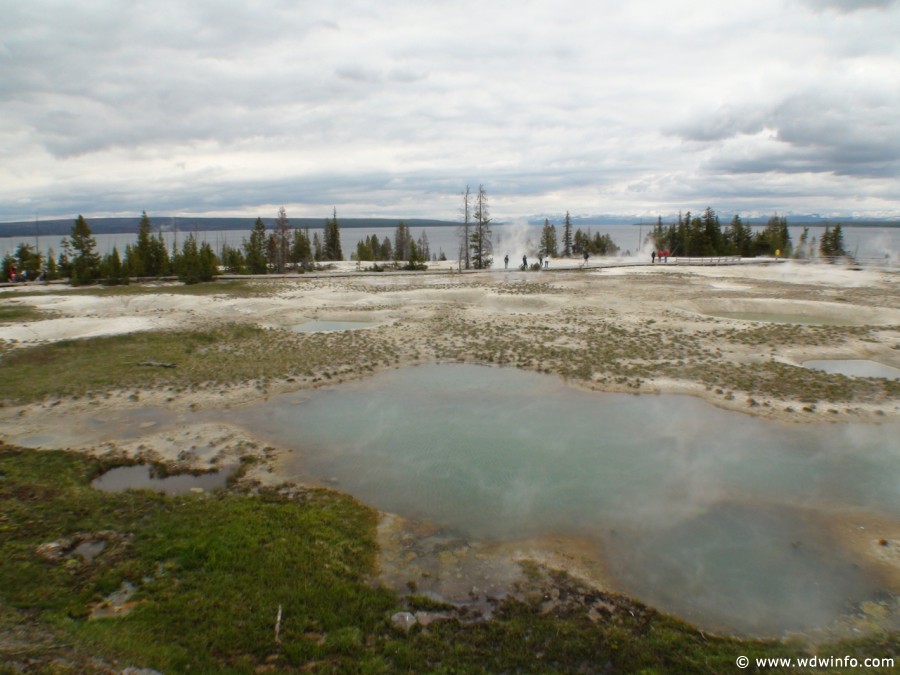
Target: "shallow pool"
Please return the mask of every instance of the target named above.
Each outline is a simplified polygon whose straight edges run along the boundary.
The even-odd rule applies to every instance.
[[[721,318],[760,322],[787,324],[832,326],[852,325],[851,321],[836,318],[796,313],[779,313],[752,311],[717,311],[708,313],[709,315]]]
[[[875,361],[856,359],[829,359],[827,360],[811,360],[803,362],[803,367],[812,369],[821,370],[830,373],[836,373],[854,377],[866,377],[896,379],[900,379],[900,370]]]
[[[291,330],[295,332],[327,332],[364,329],[372,327],[374,324],[368,321],[339,321],[317,320],[313,320],[291,326]]]
[[[188,473],[163,476],[155,475],[152,466],[142,464],[112,468],[92,482],[92,487],[107,492],[119,492],[131,489],[147,489],[171,495],[185,494],[194,490],[208,491],[225,487],[228,477],[234,472],[233,468],[196,474]]]

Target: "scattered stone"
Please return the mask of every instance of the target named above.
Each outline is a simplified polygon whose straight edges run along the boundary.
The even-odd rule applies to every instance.
[[[129,601],[136,591],[136,589],[133,584],[125,580],[118,590],[114,592],[98,604],[91,609],[90,620],[105,618],[124,616],[130,613],[137,603]]]
[[[40,557],[52,561],[57,561],[63,559],[72,543],[67,540],[45,543],[38,546],[35,553]]]
[[[408,632],[417,623],[417,619],[412,613],[405,611],[401,611],[392,615],[390,620],[393,627],[401,631]]]
[[[84,540],[73,549],[72,553],[81,556],[86,563],[91,563],[97,555],[99,555],[106,547],[106,542],[102,540],[95,541],[91,540]]]

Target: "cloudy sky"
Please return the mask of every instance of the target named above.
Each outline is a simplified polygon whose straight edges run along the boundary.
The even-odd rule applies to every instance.
[[[445,1],[397,0],[0,0],[0,221],[55,217],[153,214],[273,216],[282,204],[293,217],[354,216],[458,218],[463,188],[484,184],[495,220],[560,212],[651,216],[705,208],[745,214],[796,213],[900,218],[900,4],[895,0],[594,0]]]

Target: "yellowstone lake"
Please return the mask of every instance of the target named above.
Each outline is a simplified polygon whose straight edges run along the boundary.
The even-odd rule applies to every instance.
[[[758,636],[776,636],[830,626],[868,601],[896,603],[896,579],[848,540],[847,528],[878,541],[877,522],[895,530],[900,520],[900,425],[825,424],[805,425],[778,423],[718,409],[697,398],[673,395],[634,395],[591,392],[572,387],[555,377],[509,369],[457,364],[405,367],[321,390],[282,395],[227,412],[227,420],[276,445],[295,450],[278,471],[291,481],[328,482],[378,509],[431,522],[472,540],[500,542],[559,535],[586,539],[598,544],[606,585],[710,630]]]

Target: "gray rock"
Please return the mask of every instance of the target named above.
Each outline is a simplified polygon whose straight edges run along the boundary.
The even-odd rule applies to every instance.
[[[409,631],[417,622],[417,620],[415,616],[409,612],[404,611],[398,612],[392,615],[390,620],[393,627],[394,627],[405,632]]]

